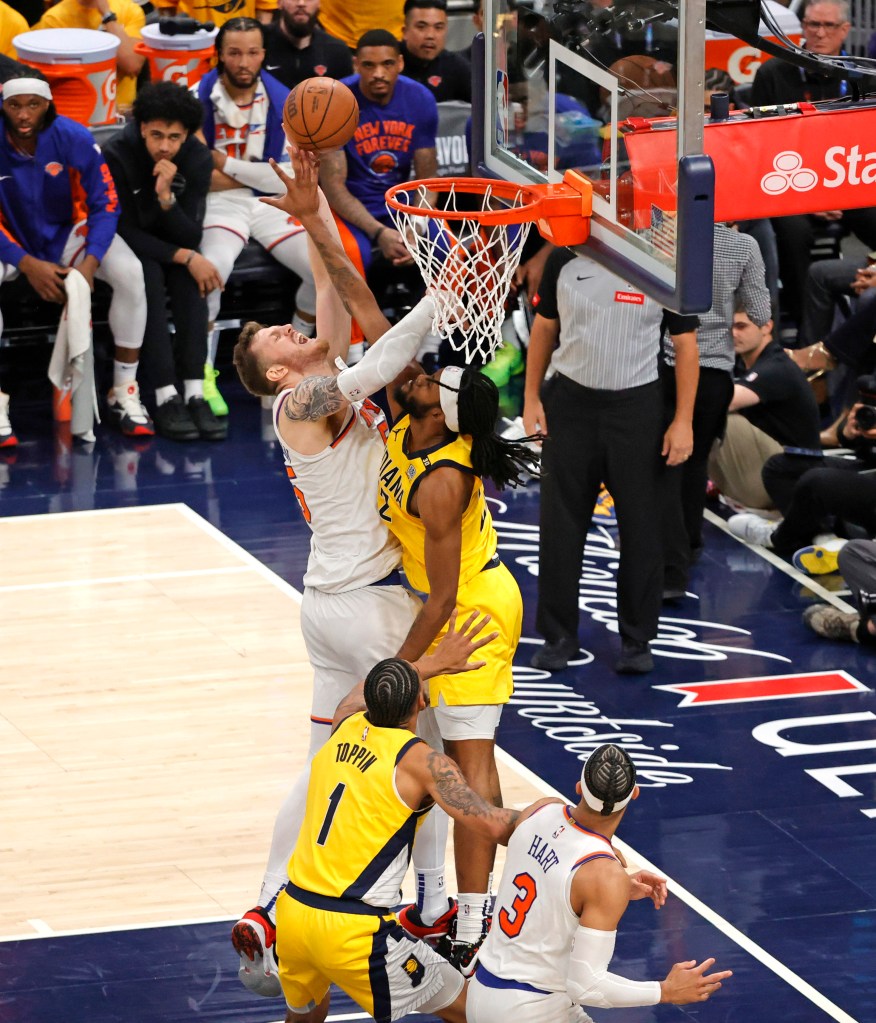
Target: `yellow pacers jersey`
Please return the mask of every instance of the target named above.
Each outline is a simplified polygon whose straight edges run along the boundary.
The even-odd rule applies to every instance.
[[[409,416],[404,416],[390,432],[380,469],[378,492],[378,511],[403,547],[403,566],[411,586],[422,592],[428,592],[429,586],[425,566],[425,529],[419,517],[410,512],[410,502],[425,475],[438,467],[452,466],[473,476],[474,484],[470,500],[462,518],[461,557],[459,584],[463,585],[483,570],[497,550],[497,537],[485,499],[483,481],[474,474],[471,461],[471,441],[460,435],[450,442],[423,451],[407,453]]]
[[[376,907],[391,907],[397,902],[399,889],[408,865],[416,830],[429,807],[415,811],[408,807],[396,792],[394,775],[396,765],[408,748],[422,741],[407,729],[372,727],[363,712],[345,718],[312,761],[304,821],[289,864],[290,882],[301,889],[324,897],[357,900]]]

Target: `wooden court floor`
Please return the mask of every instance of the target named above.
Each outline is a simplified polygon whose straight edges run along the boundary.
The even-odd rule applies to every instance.
[[[187,506],[176,505],[0,518],[0,549],[4,550],[0,595],[0,936],[4,939],[104,928],[236,918],[253,903],[259,887],[276,811],[303,763],[308,741],[311,676],[299,626],[300,594]],[[524,805],[542,793],[506,764],[500,766],[507,803]]]

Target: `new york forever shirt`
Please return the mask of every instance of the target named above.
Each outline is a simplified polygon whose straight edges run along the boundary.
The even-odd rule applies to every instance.
[[[535,303],[536,312],[548,319],[560,319],[560,339],[550,365],[558,372],[584,387],[614,391],[645,385],[657,380],[659,345],[662,328],[672,335],[695,330],[700,322],[696,316],[682,316],[662,308],[637,287],[586,257],[577,256],[565,249],[556,249],[548,259]]]
[[[419,149],[435,147],[438,118],[437,103],[428,89],[402,75],[397,80],[392,99],[384,106],[368,101],[361,92],[358,75],[343,80],[355,94],[360,110],[359,125],[352,139],[344,148],[348,163],[346,185],[352,195],[361,201],[371,215],[378,218],[386,216],[385,194],[388,187],[410,179],[414,152]]]

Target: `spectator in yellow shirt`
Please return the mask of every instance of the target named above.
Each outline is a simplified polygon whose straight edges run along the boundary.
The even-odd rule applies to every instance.
[[[29,27],[24,16],[4,2],[0,0],[0,53],[15,59],[17,54],[12,41],[16,35],[28,31]]]
[[[384,28],[401,41],[404,23],[403,6],[402,0],[372,0],[368,3],[356,0],[321,0],[320,6],[319,23],[326,32],[344,41],[351,50],[355,50],[360,37],[371,29]]]
[[[48,9],[35,27],[36,29],[73,28],[103,30],[119,39],[120,43],[117,53],[117,105],[120,112],[124,113],[132,106],[136,91],[136,80],[145,59],[134,51],[135,44],[141,37],[141,31],[145,23],[145,16],[141,7],[133,0],[61,0],[58,4]]]
[[[244,17],[254,18],[265,24],[271,24],[277,7],[277,0],[177,0],[152,0],[161,16],[179,14],[186,15],[202,22],[212,22],[217,28],[233,18]]]

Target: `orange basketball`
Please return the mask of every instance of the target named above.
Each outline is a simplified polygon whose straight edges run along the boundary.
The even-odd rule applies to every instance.
[[[283,121],[286,134],[289,139],[303,149],[312,150],[329,150],[341,148],[353,135],[358,125],[359,109],[354,95],[348,87],[339,81],[328,77],[315,77],[301,81],[289,94],[284,104]]]

